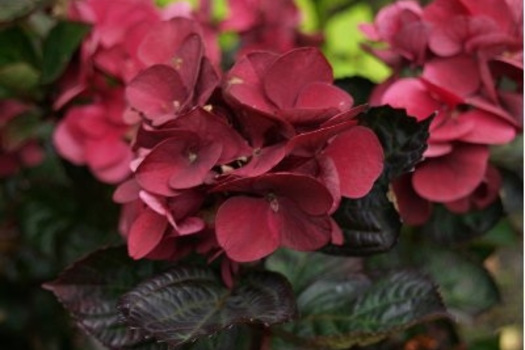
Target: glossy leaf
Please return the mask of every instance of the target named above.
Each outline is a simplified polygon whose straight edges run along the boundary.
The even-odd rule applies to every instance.
[[[37,54],[29,36],[23,29],[17,26],[12,26],[0,31],[0,46],[3,50],[0,50],[0,67],[6,65],[24,62],[28,63],[34,67],[37,67]]]
[[[331,244],[324,247],[323,252],[336,255],[363,256],[387,251],[392,248],[397,241],[400,232],[401,222],[398,214],[393,205],[389,200],[386,194],[386,186],[376,183],[370,193],[362,198],[353,200],[344,198],[334,216],[335,220],[343,230],[344,242],[342,245],[335,245]]]
[[[298,300],[299,309],[303,317],[293,325],[292,333],[300,339],[305,339],[307,343],[325,349],[344,349],[357,345],[364,345],[376,342],[390,334],[401,331],[418,323],[432,319],[447,316],[440,296],[436,288],[430,280],[418,273],[409,271],[399,271],[391,274],[378,280],[370,285],[362,280],[350,280],[346,281],[347,286],[339,289],[330,284],[317,285],[316,293],[323,296],[319,298],[308,298],[308,304],[303,303],[302,294]]]
[[[433,247],[426,250],[425,261],[422,265],[424,270],[428,272],[440,287],[446,306],[453,312],[461,312],[473,315],[478,314],[497,304],[500,300],[499,292],[495,281],[482,264],[471,260],[465,256],[459,254],[452,251],[440,250]]]
[[[53,82],[56,79],[63,73],[72,56],[78,48],[84,37],[89,32],[89,27],[85,24],[77,22],[69,22],[63,21],[57,23],[51,30],[45,40],[43,46],[43,61],[41,82],[45,84]]]
[[[295,304],[291,287],[286,279],[278,274],[270,272],[252,272],[244,276],[232,291],[225,288],[217,275],[209,269],[190,266],[184,267],[178,266],[141,284],[123,296],[120,301],[120,308],[130,326],[138,328],[152,335],[158,340],[176,346],[213,334],[218,331],[234,325],[255,323],[267,325],[288,321],[296,315]]]
[[[311,252],[313,253],[301,252],[288,249],[281,249],[268,257],[265,263],[267,269],[283,274],[289,280],[293,287],[295,295],[299,295],[312,284],[319,280],[339,280],[346,279],[359,273],[362,269],[362,259],[345,257],[329,256],[321,253]]]
[[[427,147],[426,143],[429,136],[428,128],[432,120],[432,117],[418,123],[415,118],[408,116],[404,110],[394,108],[387,106],[369,108],[367,113],[361,115],[359,119],[361,124],[370,128],[374,131],[379,138],[384,149],[385,161],[385,166],[382,177],[384,181],[389,181],[413,169],[416,164],[422,159],[422,156]]]
[[[45,289],[52,291],[63,305],[73,316],[81,327],[105,345],[111,348],[118,348],[132,346],[142,349],[142,344],[146,336],[142,331],[130,328],[124,323],[123,318],[117,308],[117,302],[119,297],[141,281],[154,273],[155,269],[153,262],[143,261],[134,261],[128,257],[126,249],[122,247],[113,247],[99,250],[74,264],[63,272],[57,280],[44,285]],[[146,346],[145,349],[151,348]]]
[[[497,224],[503,215],[501,202],[499,200],[483,210],[474,210],[466,214],[458,214],[452,213],[442,206],[435,206],[431,219],[427,222],[423,228],[423,234],[428,237],[441,244],[450,245],[456,244],[468,241],[474,238],[481,236]]]

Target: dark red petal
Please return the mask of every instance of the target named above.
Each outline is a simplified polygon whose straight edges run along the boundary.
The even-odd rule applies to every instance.
[[[222,152],[222,145],[219,143],[213,143],[208,143],[199,145],[198,149],[193,150],[185,150],[184,153],[180,153],[174,158],[172,163],[174,172],[173,173],[169,180],[169,187],[176,189],[186,189],[203,184],[213,166],[215,166]]]
[[[161,241],[168,224],[166,218],[146,208],[136,219],[131,226],[128,238],[128,254],[134,259],[138,259],[142,258],[152,251]]]
[[[449,90],[460,96],[467,96],[473,94],[480,86],[481,80],[476,60],[470,56],[463,55],[447,58],[436,58],[425,63],[422,77],[432,83]]]
[[[392,182],[393,189],[395,194],[397,207],[400,214],[405,224],[410,225],[422,225],[430,218],[432,207],[431,202],[419,196],[414,190],[412,184],[412,174],[405,174]]]
[[[377,137],[370,129],[360,126],[356,126],[334,138],[323,154],[333,160],[338,172],[341,185],[341,194],[346,197],[353,198],[359,198],[367,194],[382,171],[383,167],[383,149]]]
[[[139,166],[136,171],[135,177],[138,183],[145,189],[150,192],[161,195],[170,196],[178,193],[169,186],[169,181],[176,171],[187,166],[189,162],[187,150],[189,144],[197,142],[197,137],[189,132],[184,137],[181,135],[177,138],[170,138],[158,144],[145,158]]]
[[[303,211],[311,215],[322,215],[328,213],[333,204],[333,199],[327,188],[317,180],[311,177],[292,173],[274,173],[261,176],[253,182],[253,188],[263,194],[271,193],[275,194],[278,198],[287,198],[293,202]]]
[[[459,119],[466,120],[473,124],[474,127],[465,135],[460,138],[460,140],[467,142],[483,144],[504,144],[508,143],[514,139],[516,135],[516,128],[498,116],[481,110],[474,109],[464,113],[459,116]]]
[[[453,152],[441,157],[428,159],[424,162],[416,169],[412,180],[415,191],[421,196],[431,201],[444,202],[449,202],[463,197],[471,193],[481,182],[486,170],[489,154],[488,147],[479,145],[459,144],[454,146]]]
[[[299,93],[294,108],[303,109],[312,108],[312,109],[335,108],[342,112],[348,111],[353,106],[353,99],[349,94],[330,83],[322,82],[316,82],[306,85]]]
[[[144,116],[156,125],[160,125],[170,119],[174,118],[173,114],[177,112],[182,104],[186,101],[187,93],[180,75],[173,68],[163,65],[155,65],[139,73],[126,87],[126,96],[128,101],[132,107],[145,114]]]
[[[277,211],[272,211],[269,216],[270,220],[270,226],[281,234],[282,241],[282,245],[300,251],[309,251],[316,250],[327,244],[331,240],[332,234],[332,224],[329,216],[313,216],[302,211],[297,204],[286,198],[278,198],[279,206]]]
[[[426,119],[441,108],[441,104],[431,96],[421,81],[414,78],[405,78],[393,83],[385,92],[382,98],[382,103],[387,104],[395,108],[405,108],[410,116],[416,117],[418,120],[422,120]]]
[[[240,262],[244,262],[255,261],[268,255],[277,249],[281,241],[279,233],[273,230],[268,224],[269,216],[271,211],[269,203],[265,199],[244,197],[232,197],[222,204],[217,211],[216,222],[216,233],[219,244],[224,250],[230,259]]]
[[[309,84],[318,82],[332,84],[333,76],[331,66],[321,52],[316,48],[301,48],[290,51],[279,57],[268,69],[264,78],[264,90],[268,98],[280,109],[293,108],[295,104],[297,97],[301,90]]]
[[[260,149],[254,150],[250,160],[247,164],[233,171],[232,174],[239,176],[248,176],[252,177],[261,175],[267,172],[274,167],[286,156],[285,147],[283,143],[278,144],[274,145]]]

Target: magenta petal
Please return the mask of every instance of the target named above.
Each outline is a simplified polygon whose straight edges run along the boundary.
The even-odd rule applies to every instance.
[[[161,241],[168,224],[167,220],[162,216],[148,209],[144,210],[132,224],[128,238],[128,254],[134,259],[138,259],[142,258],[152,251]]]
[[[368,193],[383,170],[383,149],[376,135],[369,129],[361,126],[357,126],[335,137],[326,149],[323,154],[333,160],[338,172],[341,185],[341,194],[346,197],[353,198],[360,198]]]
[[[257,260],[268,255],[278,248],[280,244],[280,235],[269,227],[268,220],[271,211],[269,203],[265,199],[242,197],[232,197],[222,204],[217,211],[216,222],[216,232],[219,245],[223,248],[230,259],[240,262],[247,262]]]
[[[488,147],[484,146],[465,144],[455,146],[452,152],[442,157],[429,159],[422,163],[416,170],[413,176],[413,185],[416,192],[421,196],[431,201],[444,202],[449,202],[463,197],[471,193],[479,185],[482,180],[486,170],[489,154]]]
[[[198,34],[191,34],[184,40],[179,49],[174,56],[172,60],[172,66],[179,74],[187,90],[188,91],[192,91],[195,85],[199,70],[201,66],[201,63],[204,50],[202,40]]]
[[[180,76],[173,68],[163,65],[155,65],[143,71],[132,80],[126,88],[126,96],[131,106],[144,114],[145,117],[157,125],[161,124],[167,120],[177,112],[179,108],[185,101],[187,97],[187,92]]]
[[[470,131],[470,132],[460,138],[462,141],[483,144],[506,144],[513,140],[516,135],[516,128],[512,125],[496,115],[479,110],[474,109],[469,111],[468,111],[459,116],[459,119],[467,120],[475,126]]]
[[[300,251],[309,251],[316,250],[327,244],[331,240],[332,234],[332,224],[329,216],[313,216],[304,212],[293,202],[286,198],[279,198],[279,209],[269,215],[270,219],[270,226],[281,233],[282,245]]]
[[[301,109],[310,108],[314,109],[331,108],[335,108],[342,112],[348,111],[353,106],[353,99],[349,94],[330,83],[320,82],[315,82],[305,86],[300,92],[295,103],[295,108]]]
[[[268,69],[264,78],[264,90],[267,97],[281,109],[293,108],[295,104],[297,96],[302,89],[309,84],[318,82],[332,84],[333,76],[331,66],[321,52],[316,48],[301,48],[290,51],[277,59]]]
[[[430,128],[431,130],[429,142],[436,143],[445,143],[451,141],[458,140],[465,135],[467,134],[477,127],[471,119],[460,117],[453,117],[451,114],[443,112],[438,114],[432,123]]]
[[[455,93],[460,96],[467,96],[473,94],[480,86],[481,80],[476,60],[470,56],[464,55],[448,58],[436,58],[425,63],[422,77],[432,83],[445,88]]]

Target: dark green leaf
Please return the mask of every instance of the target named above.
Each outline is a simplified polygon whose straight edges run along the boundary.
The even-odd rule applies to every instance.
[[[85,24],[77,22],[69,22],[63,21],[56,24],[51,30],[44,42],[43,51],[43,62],[41,82],[45,84],[53,82],[56,79],[64,72],[72,56],[78,48],[84,37],[89,31],[90,27]]]
[[[499,169],[503,179],[502,187],[500,191],[501,199],[504,209],[515,229],[519,232],[523,232],[523,193],[524,195],[523,186],[523,178],[521,178],[515,173],[511,171],[503,169]],[[523,170],[523,167],[519,168]]]
[[[450,310],[467,313],[471,315],[475,315],[490,308],[500,301],[499,291],[495,282],[491,276],[481,264],[470,260],[466,257],[452,251],[440,250],[429,247],[425,252],[425,261],[422,265],[424,270],[428,272],[440,287],[445,303]]]
[[[36,52],[30,38],[24,30],[16,25],[0,31],[0,47],[2,48],[0,51],[0,67],[11,64],[23,62],[27,63],[36,68],[38,60]]]
[[[407,271],[393,273],[371,284],[361,280],[348,280],[343,288],[338,289],[337,285],[317,283],[315,293],[321,297],[316,302],[315,298],[308,298],[306,303],[301,294],[298,300],[298,305],[302,315],[301,319],[293,324],[292,333],[300,339],[305,339],[307,344],[329,349],[346,349],[355,345],[364,345],[376,342],[390,334],[401,331],[421,322],[427,321],[434,318],[446,316],[445,308],[435,286],[426,278],[418,273]]]
[[[387,251],[393,247],[397,241],[401,226],[400,218],[392,203],[388,199],[386,193],[386,186],[376,183],[371,192],[364,197],[359,199],[348,199],[344,198],[334,216],[334,218],[343,231],[344,241],[343,245],[335,245],[331,244],[324,247],[323,252],[336,255],[363,256]]]
[[[472,211],[466,214],[457,214],[449,212],[445,207],[435,205],[432,216],[423,228],[423,234],[427,237],[431,238],[438,243],[447,245],[461,243],[481,236],[494,227],[503,215],[501,202],[499,200],[482,210]]]
[[[190,266],[184,267],[178,266],[139,285],[121,298],[120,307],[130,326],[139,328],[152,335],[159,340],[175,346],[212,334],[227,327],[241,324],[260,323],[267,325],[289,321],[296,313],[295,304],[291,287],[286,279],[278,274],[270,272],[252,272],[244,276],[233,290],[226,289],[217,275],[209,269]]]
[[[315,253],[300,252],[288,249],[281,249],[268,257],[265,263],[267,269],[283,274],[290,282],[293,287],[295,295],[299,295],[310,285],[319,280],[338,280],[347,279],[356,275],[362,270],[362,259],[354,258],[331,256],[319,253]]]
[[[58,279],[52,282],[45,284],[45,288],[53,292],[69,312],[73,315],[80,327],[84,329],[102,343],[111,348],[127,347],[141,344],[146,336],[142,331],[130,328],[123,322],[123,318],[117,308],[117,302],[120,296],[128,291],[144,279],[152,275],[155,271],[155,265],[148,261],[135,261],[128,257],[126,249],[122,247],[102,249],[77,262],[63,272]]]
[[[407,115],[405,110],[392,108],[388,106],[370,108],[368,112],[359,117],[360,123],[372,129],[379,138],[384,149],[385,161],[385,166],[382,177],[384,181],[388,182],[402,174],[412,170],[417,163],[421,160],[423,154],[427,147],[427,140],[429,136],[428,128],[433,118],[429,118],[421,122]]]
[[[349,93],[353,97],[354,101],[354,105],[359,105],[368,103],[370,95],[375,85],[372,81],[364,77],[358,76],[353,76],[334,80],[335,85]]]
[[[0,22],[8,22],[27,15],[38,7],[46,2],[46,0],[0,0]]]

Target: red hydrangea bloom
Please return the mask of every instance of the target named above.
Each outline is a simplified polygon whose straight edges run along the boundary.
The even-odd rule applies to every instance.
[[[432,203],[442,203],[453,212],[464,212],[473,208],[482,209],[496,199],[500,180],[496,170],[489,165],[489,146],[509,143],[520,132],[523,124],[523,67],[522,63],[523,51],[522,14],[522,5],[515,1],[475,0],[434,0],[423,8],[412,2],[400,1],[383,9],[373,25],[366,25],[362,28],[371,40],[388,42],[390,51],[382,58],[395,68],[394,75],[384,83],[378,86],[372,95],[372,104],[386,104],[407,110],[408,114],[422,121],[437,111],[430,127],[430,135],[424,161],[416,167],[414,173],[396,180],[393,187],[397,197],[400,211],[406,222],[413,224],[423,224],[431,214]],[[409,54],[406,43],[410,43],[419,48],[424,55]],[[414,24],[422,27],[418,33],[407,30]],[[412,74],[411,78],[399,78],[402,71],[404,76]]]
[[[367,194],[383,169],[383,152],[377,136],[369,129],[358,125],[355,118],[364,108],[352,108],[353,99],[348,94],[332,85],[332,69],[317,48],[296,49],[282,55],[265,52],[252,53],[239,61],[225,77],[222,90],[213,95],[203,94],[199,82],[199,63],[205,60],[199,35],[186,28],[186,32],[171,33],[165,37],[180,35],[179,46],[172,55],[151,53],[161,58],[151,61],[154,65],[144,70],[127,85],[127,97],[131,105],[144,115],[133,144],[135,158],[132,163],[133,177],[118,188],[114,199],[126,203],[121,229],[128,242],[130,255],[135,258],[177,258],[186,254],[188,247],[197,248],[211,259],[223,254],[226,271],[231,271],[229,262],[247,262],[263,258],[281,246],[302,250],[316,250],[330,242],[343,243],[341,231],[330,216],[336,209],[342,196],[358,198]],[[176,66],[177,58],[182,55],[193,63],[179,70]],[[178,204],[195,197],[198,193],[202,200],[184,204],[186,212],[177,211]],[[179,110],[169,109],[181,95],[180,101],[193,100]]]
[[[37,140],[29,135],[24,137],[17,136],[17,121],[24,117],[24,113],[29,111],[31,107],[23,103],[13,99],[0,100],[0,178],[11,176],[18,172],[20,168],[27,167],[31,167],[40,164],[44,157],[44,152]]]
[[[68,110],[64,119],[60,121],[53,135],[53,139],[56,150],[64,158],[77,165],[86,165],[100,181],[110,183],[118,183],[127,177],[130,173],[129,165],[132,155],[130,147],[125,139],[130,127],[122,121],[122,114],[124,107],[123,90],[115,89],[106,92],[100,96],[91,104],[74,106]]]

